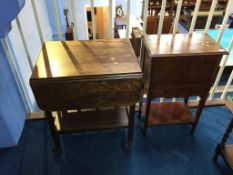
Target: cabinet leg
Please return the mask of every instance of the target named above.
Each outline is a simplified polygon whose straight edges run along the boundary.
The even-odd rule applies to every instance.
[[[143,133],[144,137],[146,136],[147,132],[148,125],[149,115],[150,111],[151,101],[150,99],[147,99],[146,108],[145,114],[144,129]]]
[[[60,139],[58,134],[56,130],[56,128],[54,124],[54,118],[52,116],[51,112],[46,112],[46,114],[48,121],[49,127],[53,142],[53,146],[54,146],[52,150],[54,154],[58,155],[59,154],[61,153],[61,148]]]
[[[139,118],[142,118],[142,111],[141,110],[143,101],[144,100],[140,99],[139,104],[139,109],[138,114]]]
[[[231,132],[232,132],[233,124],[233,119],[232,119],[229,124],[220,143],[218,144],[215,151],[215,155],[213,157],[213,161],[217,162],[216,161],[218,156],[219,155],[221,154],[221,150],[224,149],[226,143],[229,137]]]
[[[143,99],[144,91],[144,87],[142,84],[141,96],[140,94],[139,105],[139,109],[138,114],[139,112],[139,117],[142,118],[142,114],[141,116],[142,110]]]
[[[195,131],[195,130],[200,118],[200,116],[204,107],[206,99],[206,97],[201,97],[198,107],[197,111],[195,115],[195,121],[192,126],[191,133],[193,135]]]

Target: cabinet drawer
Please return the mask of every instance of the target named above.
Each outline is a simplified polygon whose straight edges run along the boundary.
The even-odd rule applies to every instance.
[[[160,97],[168,97],[166,98],[173,97],[175,93],[176,95],[174,96],[179,97],[196,96],[201,96],[207,93],[208,89],[204,86],[196,86],[184,87],[186,86],[180,87],[182,86],[178,87],[167,86],[165,87],[156,87],[151,90],[151,98]]]

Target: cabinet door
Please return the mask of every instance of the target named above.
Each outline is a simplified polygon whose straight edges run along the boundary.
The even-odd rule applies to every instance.
[[[157,34],[158,30],[159,21],[159,17],[158,19],[148,20],[147,23],[147,34]],[[172,24],[173,18],[171,17],[165,17],[163,25],[162,33],[164,34],[168,34],[170,31]]]
[[[156,34],[157,33],[158,25],[158,20],[148,20],[147,25],[147,34]]]

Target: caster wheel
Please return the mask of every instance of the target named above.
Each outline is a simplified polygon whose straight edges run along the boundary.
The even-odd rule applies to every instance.
[[[125,143],[123,146],[123,148],[125,151],[129,151],[131,148],[132,143]]]
[[[190,133],[193,137],[194,136],[194,132],[195,132],[192,128]]]
[[[142,119],[142,117],[141,112],[138,112],[138,118],[141,119]]]
[[[212,157],[212,161],[215,163],[217,163],[217,156],[219,155],[216,155]]]
[[[60,148],[53,148],[52,150],[53,154],[57,156],[61,154],[62,152]]]
[[[142,120],[144,120],[144,116],[140,111],[138,114],[138,118]]]
[[[115,133],[118,133],[120,130],[121,129],[115,129]]]

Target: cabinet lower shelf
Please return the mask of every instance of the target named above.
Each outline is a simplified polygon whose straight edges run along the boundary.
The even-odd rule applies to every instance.
[[[191,111],[188,106],[183,103],[179,102],[163,102],[161,103],[152,103],[150,109],[149,119],[148,124],[149,126],[158,125],[181,124],[190,124],[194,123],[194,118],[192,115]],[[142,107],[142,111],[145,115],[145,110],[146,104],[143,104]]]
[[[79,112],[67,113],[63,116],[59,115],[57,112],[52,114],[55,118],[55,124],[57,131],[57,132],[62,133],[73,132],[90,131],[105,130],[117,128],[121,128],[128,127],[128,114],[126,108],[127,107],[118,107],[114,108],[110,108],[98,110],[93,109],[91,110],[83,111]]]
[[[233,144],[228,144],[230,145],[225,145],[225,146],[222,150],[221,148],[221,153],[223,156],[225,160],[232,169],[233,169]]]

